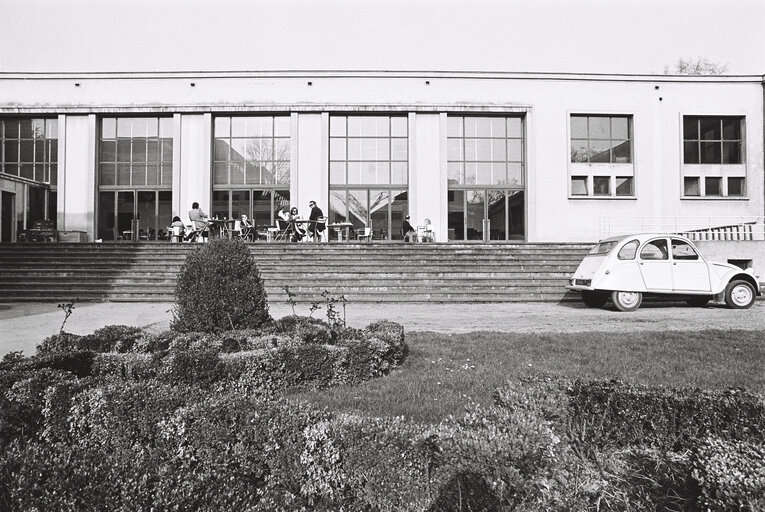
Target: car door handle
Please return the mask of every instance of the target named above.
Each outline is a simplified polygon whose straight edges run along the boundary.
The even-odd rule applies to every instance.
[[[677,262],[673,262],[673,265],[677,265]]]

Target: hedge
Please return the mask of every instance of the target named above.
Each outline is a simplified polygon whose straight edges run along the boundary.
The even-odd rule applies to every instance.
[[[614,381],[606,382],[578,382],[574,383],[570,390],[568,411],[572,438],[579,442],[599,447],[650,446],[678,451],[692,444],[692,440],[712,436],[724,439],[756,442],[762,439],[765,428],[765,402],[760,396],[740,390],[708,391],[696,389],[672,389],[631,385]]]

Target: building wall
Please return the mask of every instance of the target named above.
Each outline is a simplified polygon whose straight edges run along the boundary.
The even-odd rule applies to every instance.
[[[763,87],[761,77],[683,77],[470,73],[299,72],[245,73],[169,74],[56,74],[36,75],[0,74],[0,115],[26,113],[61,115],[66,117],[65,173],[59,180],[60,229],[93,229],[96,116],[101,113],[176,115],[173,209],[184,217],[193,200],[210,210],[211,120],[214,113],[293,113],[293,202],[304,211],[309,199],[328,205],[328,115],[333,112],[408,112],[410,120],[410,211],[416,223],[428,216],[433,221],[438,240],[446,240],[446,113],[514,113],[526,116],[526,238],[530,241],[595,241],[601,236],[601,223],[610,217],[644,217],[763,216],[765,212],[765,174],[763,170]],[[745,169],[747,177],[746,198],[682,199],[682,115],[706,115],[746,116]],[[572,198],[569,193],[570,173],[586,171],[589,164],[570,163],[570,114],[625,114],[633,116],[633,162],[636,194],[634,198]]]

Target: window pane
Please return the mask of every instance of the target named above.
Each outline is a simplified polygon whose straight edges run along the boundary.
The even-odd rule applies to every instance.
[[[604,176],[597,176],[593,178],[593,194],[599,196],[606,195],[610,195],[610,177]]]
[[[30,180],[34,179],[34,164],[22,164],[19,166],[20,170],[19,176]]]
[[[477,167],[475,163],[465,163],[465,177],[464,184],[473,184],[477,183]]]
[[[10,163],[19,162],[19,158],[18,147],[19,143],[18,140],[6,140],[3,145],[4,155],[4,161]]]
[[[744,191],[744,178],[740,177],[729,177],[728,180],[728,196],[743,196],[745,192]]]
[[[346,160],[346,139],[342,138],[330,138],[330,160]]]
[[[346,184],[345,173],[346,164],[343,162],[330,162],[330,184]]]
[[[477,175],[477,179],[476,183],[481,184],[491,184],[492,182],[491,176],[492,164],[484,162],[476,163]]]
[[[32,134],[34,138],[39,139],[43,139],[45,135],[45,119],[32,119]]]
[[[408,160],[408,139],[402,138],[398,138],[394,139],[391,139],[391,160],[397,160],[404,161]]]
[[[739,118],[733,118],[727,117],[722,119],[723,129],[723,139],[730,140],[737,140],[741,138],[740,131],[741,122]]]
[[[6,138],[19,138],[19,120],[6,120],[3,122],[4,136]]]
[[[131,171],[129,163],[122,163],[117,165],[117,185],[131,185]]]
[[[149,163],[146,168],[146,184],[152,186],[159,185],[159,163]]]
[[[611,146],[610,141],[594,140],[589,140],[590,146],[589,151],[590,155],[589,160],[591,162],[596,162],[607,163],[611,162],[611,155],[610,150]]]
[[[707,142],[701,141],[701,164],[717,164],[721,163],[721,142]]]
[[[251,218],[249,200],[250,193],[248,190],[235,190],[231,192],[231,199],[232,205],[230,218],[235,219],[240,219],[242,215],[247,215]],[[265,222],[258,222],[261,224],[270,224],[270,202],[269,192],[266,191],[262,192],[255,192],[256,196],[265,197],[265,201],[268,205],[268,209],[265,213],[269,213],[269,219]]]
[[[699,164],[699,143],[695,141],[691,142],[684,142],[684,164]]]
[[[462,162],[449,162],[447,165],[447,176],[449,184],[464,184],[464,168]]]
[[[523,186],[524,182],[523,173],[523,165],[520,163],[508,163],[508,183],[510,186],[519,187]]]
[[[672,245],[672,255],[673,259],[678,260],[698,260],[698,255],[694,249],[687,242],[680,240],[672,239],[671,243]]]
[[[18,122],[20,133],[20,138],[33,138],[33,125],[31,119],[20,119]]]
[[[216,117],[214,121],[214,137],[230,137],[230,127],[231,119],[228,117]]]
[[[722,158],[723,158],[722,163],[727,164],[737,164],[741,163],[740,144],[742,144],[738,141],[732,142],[722,142],[723,152]]]
[[[700,120],[700,126],[701,140],[721,140],[721,122],[720,118],[712,117],[702,117]]]
[[[507,184],[507,164],[503,162],[501,163],[493,163],[488,165],[491,165],[491,184],[498,185],[503,185]]]
[[[117,162],[129,162],[131,159],[131,144],[130,139],[121,138],[117,140]]]
[[[341,136],[346,136],[346,117],[339,117],[331,116],[330,119],[330,137]]]
[[[571,116],[571,138],[580,139],[585,139],[588,137],[587,130],[587,116]]]
[[[34,162],[34,140],[20,140],[20,153],[19,162]]]
[[[103,118],[102,121],[102,138],[107,139],[116,138],[116,118]]]
[[[688,116],[684,116],[683,121],[683,136],[684,140],[694,140],[698,139],[698,118]]]
[[[244,175],[245,167],[243,162],[232,162],[230,166],[230,182],[232,185],[237,184],[244,184]]]
[[[572,176],[571,181],[572,195],[588,195],[587,182],[587,176]]]
[[[633,177],[616,177],[616,196],[633,196]]]
[[[606,139],[610,138],[610,118],[606,117],[589,117],[589,139]]]
[[[705,196],[722,196],[722,178],[716,177],[705,177]]]
[[[700,196],[699,177],[684,177],[684,196]]]
[[[571,140],[571,162],[588,162],[589,157],[588,152],[588,141],[579,139],[577,140]]]
[[[623,141],[616,140],[612,142],[612,155],[614,163],[631,163],[631,143],[629,140]]]
[[[279,137],[290,137],[291,133],[291,116],[279,116],[274,118],[274,136]]]
[[[147,162],[155,163],[156,162],[160,162],[159,141],[158,139],[149,139],[147,142],[147,154],[146,156]]]
[[[215,163],[213,169],[213,184],[228,184],[228,163]]]
[[[244,118],[245,126],[245,136],[250,137],[271,137],[273,134],[273,117],[250,117]]]
[[[101,153],[100,158],[102,162],[114,162],[116,158],[116,141],[103,141],[101,144]]]
[[[465,224],[464,222],[465,208],[464,202],[465,198],[465,192],[460,190],[453,190],[448,192],[448,240],[463,240],[465,236]]]
[[[463,137],[463,118],[459,117],[447,116],[447,137]]]
[[[112,186],[116,184],[116,172],[114,164],[101,164],[100,169],[100,185]]]
[[[406,162],[391,162],[391,172],[390,183],[395,184],[408,184],[408,166]]]
[[[616,139],[630,139],[629,130],[629,118],[625,117],[612,117],[611,120],[611,138]]]
[[[131,160],[134,162],[146,162],[146,139],[134,139],[132,142],[132,153]]]
[[[132,180],[131,184],[135,186],[146,186],[146,164],[132,164],[131,170]]]
[[[246,125],[245,118],[241,117],[231,117],[231,137],[246,137]]]
[[[490,122],[491,124],[491,137],[498,138],[506,138],[506,122],[504,118],[492,118]]]
[[[229,191],[213,191],[211,210],[210,215],[214,218],[223,218],[229,216]]]
[[[512,117],[507,119],[507,136],[511,138],[522,138],[523,134],[522,123],[523,119],[519,117]]]
[[[667,260],[669,257],[667,246],[667,241],[664,239],[658,239],[650,242],[644,246],[640,253],[641,259],[648,260]]]
[[[408,117],[390,117],[391,130],[390,135],[393,137],[407,137],[408,133]]]
[[[173,138],[173,133],[174,121],[172,117],[163,117],[159,119],[159,138]]]

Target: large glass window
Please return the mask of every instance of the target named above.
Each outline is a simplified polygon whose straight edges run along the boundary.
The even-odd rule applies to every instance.
[[[147,187],[172,188],[173,134],[173,119],[168,117],[128,117],[108,118],[101,119],[101,132],[99,158],[99,188],[134,188]]]
[[[291,118],[287,116],[257,116],[253,117],[235,116],[217,116],[214,122],[214,157],[213,184],[214,188],[232,188],[243,185],[290,185],[290,156],[291,152],[290,139]]]
[[[743,197],[745,193],[746,170],[744,165],[745,118],[740,116],[683,116],[683,169],[684,197]]]
[[[450,185],[500,185],[520,188],[524,186],[524,133],[522,117],[466,117],[449,115],[447,119],[447,153],[448,181]]]
[[[524,238],[525,139],[524,118],[520,116],[447,116],[448,221],[448,240],[507,240]]]
[[[393,116],[384,115],[366,116],[354,116],[334,115],[330,117],[330,198],[329,223],[350,222],[355,229],[370,228],[373,239],[384,240],[402,239],[400,228],[408,207],[408,119],[407,115]]]
[[[29,118],[0,119],[0,171],[9,175],[16,176],[43,183],[55,185],[57,178],[58,137],[57,128],[57,119]]]
[[[290,191],[286,189],[274,189],[262,190],[258,189],[238,190],[213,190],[212,210],[211,215],[220,219],[238,219],[245,213],[257,228],[265,228],[276,224],[275,213],[283,206],[290,208]]]
[[[101,119],[100,129],[98,171],[99,185],[98,208],[98,238],[102,240],[157,240],[167,237],[167,228],[172,221],[173,118],[169,117],[105,117]]]

